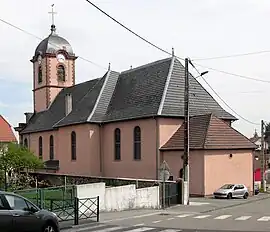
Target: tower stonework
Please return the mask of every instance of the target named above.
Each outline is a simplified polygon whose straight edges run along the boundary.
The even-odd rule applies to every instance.
[[[72,48],[68,41],[61,37],[56,34],[56,30],[54,25],[52,25],[50,35],[42,41],[37,47],[34,55],[31,61],[33,64],[33,95],[34,111],[39,112],[48,109],[48,108],[58,94],[63,88],[73,86],[75,83],[75,62],[76,58],[77,58],[73,52]]]

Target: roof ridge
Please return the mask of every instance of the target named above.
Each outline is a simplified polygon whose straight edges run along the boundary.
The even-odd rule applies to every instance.
[[[171,78],[174,67],[175,61],[175,57],[173,56],[171,60],[171,62],[167,77],[165,85],[163,91],[162,97],[160,102],[159,107],[157,114],[160,115],[161,115],[164,105],[164,104],[166,97],[167,93]]]
[[[167,58],[166,58],[159,60],[158,60],[142,65],[135,68],[134,68],[120,72],[120,76],[122,74],[124,74],[138,70],[144,68],[160,63],[164,62],[173,58],[171,57]]]
[[[205,145],[207,140],[207,136],[211,123],[212,117],[214,116],[213,113],[209,113],[211,114],[207,114],[205,115],[209,115],[209,119],[207,128],[205,132],[203,146],[202,145],[203,149],[205,149]]]

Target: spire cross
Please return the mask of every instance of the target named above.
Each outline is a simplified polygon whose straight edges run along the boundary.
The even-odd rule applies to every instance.
[[[58,13],[54,11],[54,4],[52,4],[51,7],[52,7],[52,11],[51,12],[47,12],[52,15],[52,25],[54,25],[54,15]]]

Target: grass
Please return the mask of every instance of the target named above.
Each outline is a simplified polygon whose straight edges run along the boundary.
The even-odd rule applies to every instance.
[[[34,203],[35,204],[40,205],[40,199],[43,203],[43,208],[51,210],[57,209],[62,207],[62,208],[67,206],[70,207],[73,203],[74,194],[73,193],[73,189],[69,187],[70,188],[66,188],[66,192],[64,188],[56,188],[36,189],[32,189],[20,191],[17,191],[16,193],[28,199]]]

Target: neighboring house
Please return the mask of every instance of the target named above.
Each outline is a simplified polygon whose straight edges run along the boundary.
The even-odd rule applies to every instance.
[[[234,129],[225,122],[212,114],[194,116],[190,118],[190,174],[190,192],[194,195],[211,195],[218,187],[224,183],[242,183],[249,187],[252,191],[253,181],[253,176],[252,167],[253,163],[252,156],[252,151],[256,146],[247,138]],[[174,176],[178,175],[179,171],[183,164],[183,160],[178,157],[183,157],[184,145],[184,125],[182,125],[169,140],[166,144],[161,147],[161,154],[162,160],[165,160],[170,168]]]
[[[1,114],[0,117],[0,144],[7,144],[11,142],[17,142],[17,140],[11,126],[7,121]]]
[[[76,57],[70,44],[63,38],[56,34],[55,25],[51,26],[51,34],[38,45],[32,58],[34,78],[33,88],[34,96],[34,113],[26,113],[26,123],[20,123],[16,129],[20,134],[20,141],[46,162],[47,168],[54,169],[55,173],[94,176],[142,178],[155,179],[159,177],[160,165],[165,158],[169,163],[173,179],[179,178],[179,171],[182,164],[181,157],[182,151],[175,152],[170,159],[163,144],[168,144],[171,138],[183,123],[184,113],[184,68],[180,61],[174,56],[122,72],[108,70],[103,77],[75,85],[75,63]],[[204,195],[226,183],[245,183],[252,191],[252,151],[256,146],[232,128],[231,123],[237,119],[223,109],[192,75],[190,75],[190,116],[196,116],[191,119],[191,127],[198,116],[201,121],[195,125],[198,130],[210,133],[211,125],[215,128],[207,138],[211,140],[212,135],[220,141],[212,141],[214,148],[210,148],[205,145],[198,148],[199,152],[191,152],[192,185],[201,187],[192,187],[192,193]],[[227,178],[224,178],[224,167],[228,168]],[[198,134],[197,138],[204,139],[203,134]],[[161,155],[160,147],[164,156]],[[204,183],[205,187],[200,186]]]

